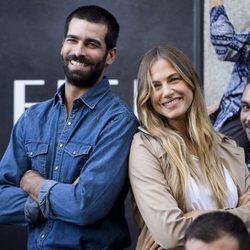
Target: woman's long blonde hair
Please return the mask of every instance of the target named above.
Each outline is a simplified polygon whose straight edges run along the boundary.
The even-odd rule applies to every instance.
[[[137,105],[138,116],[142,126],[157,140],[158,140],[166,152],[165,159],[169,166],[168,172],[170,175],[167,181],[169,182],[172,189],[172,192],[178,203],[179,207],[185,211],[184,195],[188,177],[190,173],[199,183],[203,180],[209,180],[214,198],[218,208],[222,208],[225,203],[226,182],[222,165],[222,161],[219,156],[215,140],[218,136],[211,125],[207,112],[203,97],[199,79],[188,58],[178,49],[169,45],[165,45],[154,48],[147,52],[143,57],[140,64],[138,72]],[[197,172],[191,162],[190,154],[187,153],[187,149],[185,142],[180,133],[169,126],[167,119],[155,111],[151,105],[150,96],[154,88],[152,82],[150,71],[154,63],[159,59],[163,59],[169,62],[175,69],[186,83],[191,89],[193,93],[193,101],[188,111],[186,124],[189,138],[196,147],[202,173],[202,178]]]

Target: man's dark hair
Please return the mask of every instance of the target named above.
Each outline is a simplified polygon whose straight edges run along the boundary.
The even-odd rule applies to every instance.
[[[250,75],[248,75],[247,78],[247,84],[250,84]]]
[[[243,91],[244,92],[247,86],[250,85],[250,75],[247,76],[247,81]]]
[[[71,20],[74,18],[76,18],[84,20],[98,24],[102,24],[106,26],[107,28],[107,33],[105,39],[106,44],[107,48],[107,51],[115,47],[118,38],[119,32],[119,25],[115,17],[109,12],[103,8],[98,6],[92,5],[88,5],[90,6],[84,6],[80,7],[75,10],[67,17],[64,28],[64,38],[65,38],[68,32],[69,25]]]
[[[250,237],[246,226],[243,222],[239,217],[228,212],[212,212],[210,213],[204,214],[200,216],[191,223],[186,232],[184,241],[186,242],[191,239],[196,239],[202,241],[206,243],[210,243],[223,237],[226,235],[230,235],[237,240],[239,246],[239,250],[249,250],[250,244]]]

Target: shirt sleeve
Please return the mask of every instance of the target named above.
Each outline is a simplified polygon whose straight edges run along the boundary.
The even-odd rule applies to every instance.
[[[60,220],[81,225],[91,224],[105,216],[113,207],[127,179],[127,165],[129,150],[133,135],[136,131],[138,125],[136,119],[130,115],[121,114],[107,124],[99,136],[99,138],[82,170],[77,182],[73,184],[69,184],[61,183],[50,180],[45,181],[39,190],[38,201],[42,213],[45,218],[55,220]]]
[[[184,235],[187,227],[189,226],[193,219],[184,217],[183,211],[178,206],[177,202],[171,193],[171,190],[166,180],[166,178],[162,170],[160,161],[154,152],[154,148],[146,144],[138,136],[133,139],[130,153],[129,164],[129,177],[133,194],[140,213],[149,231],[155,241],[163,248],[169,249],[183,244]]]
[[[249,37],[250,33],[250,28],[245,30],[241,33],[237,33],[233,25],[230,21],[226,13],[224,6],[220,5],[219,6],[213,7],[210,11],[210,32],[211,42],[215,49],[217,56],[219,60],[227,61],[238,62],[249,64],[249,59],[250,41]]]
[[[31,225],[35,225],[39,222],[40,222],[44,220],[44,218],[41,212],[38,202],[35,201],[29,196],[26,201],[25,206],[24,212],[25,214],[25,218],[27,222]]]
[[[23,134],[22,124],[23,122],[24,116],[22,116],[13,129],[9,143],[5,153],[0,163],[0,223],[7,224],[12,224],[25,225],[26,223],[24,212],[24,207],[28,196],[20,187],[19,183],[22,176],[29,168],[30,164],[27,155],[26,155],[22,136]]]

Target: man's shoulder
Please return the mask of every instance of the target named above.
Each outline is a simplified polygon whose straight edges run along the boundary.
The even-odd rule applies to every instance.
[[[113,116],[126,116],[130,117],[134,119],[137,119],[132,109],[132,108],[129,107],[127,103],[118,96],[111,92],[110,92],[100,104],[104,110],[108,113]],[[106,106],[102,106],[103,104]]]
[[[28,108],[24,113],[24,117],[28,117],[31,116],[31,117],[35,115],[37,116],[39,113],[43,113],[46,112],[52,108],[54,104],[54,99],[50,99],[45,101],[39,102],[37,103]]]

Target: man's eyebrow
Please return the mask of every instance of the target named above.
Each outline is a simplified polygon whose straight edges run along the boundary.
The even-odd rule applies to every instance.
[[[70,35],[70,34],[66,36],[66,38],[70,38],[79,39],[79,37],[75,35]]]
[[[87,40],[87,42],[93,42],[97,44],[101,45],[101,42],[98,40],[93,38],[89,38],[85,40]]]
[[[99,40],[92,38],[87,38],[86,41],[88,42],[92,42],[96,44],[101,45],[101,42]],[[65,37],[68,38],[69,38],[78,39],[76,40],[80,39],[78,36],[69,34]]]
[[[244,101],[246,100],[241,100],[241,104],[243,104],[250,105],[250,102]]]

